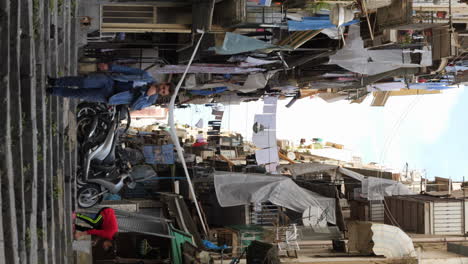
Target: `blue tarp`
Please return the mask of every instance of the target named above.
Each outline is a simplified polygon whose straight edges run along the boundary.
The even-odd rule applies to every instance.
[[[277,48],[277,46],[268,43],[257,39],[229,32],[227,32],[224,39],[223,45],[220,47],[213,47],[209,50],[215,50],[216,54],[226,55],[230,55],[248,52],[259,50],[271,49],[272,48]]]
[[[426,83],[415,83],[409,84],[409,88],[412,89],[416,89],[435,90],[443,90],[447,89],[456,88],[456,86],[454,86],[447,82],[428,82]]]
[[[298,31],[317,30],[329,28],[336,28],[337,26],[331,23],[329,16],[319,16],[317,17],[305,17],[304,16],[303,21],[297,21],[289,20],[288,23],[288,30],[291,31]],[[345,23],[339,26],[348,26],[354,24],[359,23],[359,20],[352,20],[352,21]]]

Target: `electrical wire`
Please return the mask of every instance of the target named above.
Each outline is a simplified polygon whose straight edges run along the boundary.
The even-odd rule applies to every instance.
[[[394,123],[393,127],[392,132],[387,138],[381,152],[380,161],[382,165],[386,158],[387,153],[392,144],[393,140],[397,134],[402,124],[412,110],[419,102],[422,98],[422,95],[417,95],[415,99],[412,101],[410,103],[400,116],[398,120]],[[387,212],[388,219],[396,226],[401,227],[396,219],[393,215],[387,205],[384,197],[383,199],[384,212]],[[378,190],[383,198],[384,196],[383,183],[381,183]],[[378,173],[378,178],[382,179],[383,172],[381,168]]]

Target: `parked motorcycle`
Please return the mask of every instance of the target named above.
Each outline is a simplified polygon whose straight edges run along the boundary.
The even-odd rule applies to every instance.
[[[78,205],[83,208],[89,208],[101,202],[104,194],[109,193],[115,194],[121,191],[124,187],[133,188],[137,185],[131,175],[131,165],[122,159],[122,154],[125,150],[125,146],[119,144],[119,136],[126,132],[130,124],[130,115],[127,107],[123,106],[108,106],[104,104],[82,103],[78,106],[77,113],[77,132],[79,147],[80,166],[77,175],[77,182],[80,187],[78,191]],[[123,120],[128,121],[123,124]]]

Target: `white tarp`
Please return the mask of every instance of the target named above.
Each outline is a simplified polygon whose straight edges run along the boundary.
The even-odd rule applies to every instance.
[[[298,164],[280,165],[279,171],[283,171],[286,169],[291,173],[294,178],[300,175],[323,171],[331,171],[338,170],[338,172],[349,177],[360,181],[362,186],[361,191],[362,198],[365,198],[369,200],[383,200],[385,196],[402,195],[410,195],[414,193],[406,186],[403,183],[387,179],[372,177],[367,177],[361,174],[345,168],[334,165],[330,165],[317,163],[304,163],[302,164]]]
[[[292,179],[281,176],[267,176],[260,174],[249,174],[221,172],[216,172],[214,179],[216,194],[218,201],[222,207],[245,205],[253,203],[271,202],[276,205],[284,207],[294,211],[302,213],[310,207],[318,207],[325,215],[327,222],[332,224],[336,224],[335,209],[335,199],[322,196],[316,193],[307,190],[298,186]],[[324,216],[317,215],[317,219],[323,218]]]
[[[422,59],[421,64],[415,64],[411,63],[410,51],[400,49],[378,50],[371,50],[364,48],[364,43],[360,35],[360,25],[350,25],[348,37],[345,47],[337,51],[335,55],[330,56],[329,64],[335,64],[348,70],[354,72],[369,75],[375,75],[381,73],[386,72],[400,68],[408,67],[413,68],[415,67],[430,66],[431,61],[427,59],[432,57],[432,53],[429,48],[425,48],[422,51]]]
[[[383,200],[385,196],[402,195],[409,195],[414,194],[409,188],[400,182],[395,181],[387,179],[378,178],[372,177],[368,177],[362,181],[362,195],[369,200]]]

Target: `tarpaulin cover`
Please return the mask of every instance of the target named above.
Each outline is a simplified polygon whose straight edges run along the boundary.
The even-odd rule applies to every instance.
[[[221,47],[217,47],[209,48],[215,50],[216,54],[226,55],[230,55],[237,54],[254,51],[258,50],[262,50],[278,48],[277,46],[268,43],[257,39],[229,32],[227,32],[224,39],[223,45]]]
[[[338,168],[338,166],[318,163],[297,163],[293,164],[284,164],[279,166],[279,170],[281,171],[288,170],[294,178],[301,175],[318,172],[329,171],[334,170]]]
[[[460,87],[457,85],[451,85],[453,84],[449,82],[445,82],[441,81],[443,82],[437,82],[415,83],[411,83],[407,85],[405,83],[401,82],[389,82],[381,83],[370,85],[367,87],[367,91],[371,92],[378,91],[396,91],[407,88],[411,89],[430,90],[442,90],[456,88]]]
[[[305,17],[304,16],[303,21],[297,21],[289,20],[288,23],[288,30],[291,31],[298,31],[317,30],[329,28],[336,28],[336,24],[335,26],[330,20],[329,16],[320,16],[318,17]],[[348,26],[359,22],[359,20],[353,20],[351,21],[343,24],[340,26]]]
[[[216,172],[214,179],[215,188],[218,201],[222,207],[245,205],[253,203],[271,202],[276,205],[284,207],[297,212],[303,213],[307,208],[312,207],[320,208],[320,211],[326,213],[325,217],[328,223],[336,224],[335,209],[335,199],[322,196],[316,193],[312,192],[300,187],[290,178],[279,176],[267,176],[260,174],[248,174],[238,173]],[[322,217],[318,214],[317,218]]]
[[[451,83],[447,82],[428,82],[424,83],[413,83],[409,84],[409,88],[412,89],[416,89],[435,90],[441,90],[457,88],[464,88],[464,86],[463,84],[459,85],[452,85]]]
[[[313,173],[323,171],[332,171],[336,170],[343,175],[350,177],[361,182],[362,186],[361,191],[363,198],[367,198],[369,200],[382,200],[386,196],[415,194],[406,186],[403,183],[387,179],[372,177],[367,177],[361,174],[345,168],[334,165],[330,165],[317,163],[304,163],[302,164],[297,164],[281,165],[279,169],[281,170],[286,169],[290,171],[293,177],[295,177],[309,173]]]
[[[400,182],[395,181],[386,179],[372,177],[368,177],[362,181],[362,186],[361,191],[363,196],[369,200],[384,200],[384,196],[403,195],[409,195],[414,194],[409,188]]]
[[[423,50],[421,64],[417,64],[411,63],[411,58],[410,53],[401,49],[377,50],[369,50],[364,47],[364,43],[360,35],[360,25],[351,25],[349,31],[348,38],[345,47],[337,51],[335,55],[330,56],[329,64],[335,64],[352,72],[354,72],[369,75],[373,75],[405,67],[413,67],[430,66],[427,58],[432,58],[432,53],[427,47]]]

